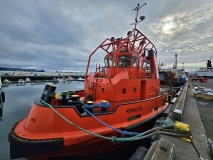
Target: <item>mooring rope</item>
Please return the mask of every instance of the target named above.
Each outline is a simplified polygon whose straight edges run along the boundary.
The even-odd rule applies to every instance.
[[[169,128],[174,126],[174,125],[173,123],[162,120],[163,121],[157,120],[156,122],[164,124],[168,125],[167,126],[159,127],[154,128],[149,130],[145,132],[140,133],[134,132],[123,131],[113,127],[107,124],[95,116],[90,112],[86,109],[84,110],[91,115],[91,116],[104,125],[112,129],[113,130],[114,130],[122,134],[123,135],[128,135],[132,136],[135,135],[142,136],[152,131],[161,129],[165,128]]]
[[[44,104],[48,106],[57,114],[68,123],[81,130],[87,133],[95,136],[101,138],[109,140],[111,140],[111,138],[100,135],[89,131],[84,129],[84,128],[81,127],[70,121],[60,113],[53,107],[48,103],[44,102],[41,98],[40,101]]]
[[[93,115],[95,114],[93,114],[86,109],[84,109],[88,114],[89,112],[89,116],[90,115],[98,121],[104,125],[112,129],[113,130],[118,132],[122,134],[123,135],[130,135],[131,136],[140,134],[141,133],[133,132],[123,131],[113,127],[104,122],[95,116]]]
[[[41,98],[40,101],[40,102],[48,106],[58,115],[68,123],[77,128],[87,133],[97,137],[112,141],[114,143],[118,142],[133,141],[141,140],[148,137],[153,136],[155,134],[161,134],[173,136],[187,137],[189,136],[188,134],[170,133],[171,132],[157,131],[164,128],[174,127],[174,124],[165,123],[167,122],[165,121],[158,121],[161,123],[167,124],[167,126],[159,127],[154,128],[149,130],[136,135],[132,137],[126,138],[117,138],[116,136],[108,137],[103,136],[89,131],[77,125],[69,120],[60,113],[52,106],[48,103],[44,102]],[[151,132],[153,133],[150,133]]]

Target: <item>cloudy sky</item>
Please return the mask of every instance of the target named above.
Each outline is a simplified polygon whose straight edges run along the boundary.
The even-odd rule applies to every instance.
[[[134,22],[135,13],[132,10],[138,2],[141,4],[147,3],[148,4],[140,9],[139,14],[146,17],[144,21],[138,24],[137,28],[147,36],[155,45],[158,51],[158,59],[165,64],[165,69],[173,66],[175,59],[175,54],[178,54],[178,67],[181,68],[183,64],[186,71],[192,71],[197,69],[206,65],[206,60],[213,56],[213,0],[207,0],[142,0],[138,1],[134,0],[79,0],[77,1],[71,0],[0,0],[0,67],[14,67],[40,69],[47,71],[65,70],[74,71],[84,71],[87,64],[88,57],[93,50],[104,40],[111,37],[125,37],[127,32],[134,27],[129,23]],[[93,59],[95,63],[103,63],[103,58],[99,55]]]

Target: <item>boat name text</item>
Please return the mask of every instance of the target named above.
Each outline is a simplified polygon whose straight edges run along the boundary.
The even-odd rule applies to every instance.
[[[141,111],[142,110],[142,106],[139,106],[139,107],[127,109],[126,112],[126,114],[133,112]]]

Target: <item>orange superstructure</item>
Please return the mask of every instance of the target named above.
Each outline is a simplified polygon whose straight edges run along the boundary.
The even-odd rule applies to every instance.
[[[71,154],[81,155],[85,154],[89,154],[94,150],[97,152],[106,150],[114,146],[109,139],[114,136],[120,137],[120,133],[115,130],[124,130],[128,131],[135,130],[143,131],[146,127],[148,121],[154,118],[163,112],[168,106],[168,97],[167,93],[161,93],[159,76],[156,61],[157,50],[151,41],[146,37],[136,28],[137,20],[136,16],[135,26],[133,30],[128,32],[126,38],[108,38],[101,43],[89,56],[84,85],[84,90],[65,92],[58,97],[55,93],[56,86],[47,84],[44,89],[41,98],[36,100],[33,105],[28,116],[16,124],[9,134],[11,146],[11,159],[25,157],[29,159],[45,159],[52,156]],[[88,77],[88,73],[91,63],[91,57],[105,54],[104,60],[105,66],[96,65],[96,71]],[[136,6],[137,16],[141,6]],[[146,17],[140,16],[141,21]]]

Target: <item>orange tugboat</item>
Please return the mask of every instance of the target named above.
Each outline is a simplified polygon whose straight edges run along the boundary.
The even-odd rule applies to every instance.
[[[78,156],[92,153],[105,151],[117,146],[125,144],[126,142],[113,145],[116,142],[125,141],[121,138],[116,138],[122,135],[127,138],[138,134],[132,131],[144,130],[148,122],[154,119],[168,107],[167,99],[168,95],[160,90],[160,82],[156,62],[157,50],[151,41],[146,37],[136,28],[137,24],[145,18],[143,15],[138,22],[137,18],[139,9],[143,6],[138,5],[134,10],[137,12],[133,30],[128,32],[126,38],[108,38],[101,43],[89,56],[86,72],[84,86],[84,90],[63,92],[59,95],[55,93],[56,86],[47,84],[44,89],[41,98],[35,100],[28,116],[14,125],[9,135],[10,143],[10,155],[12,159],[23,157],[30,159],[48,159],[48,158],[74,154]],[[91,57],[94,55],[100,56],[100,54],[105,55],[105,66],[96,65],[96,71],[92,74],[88,76]]]

